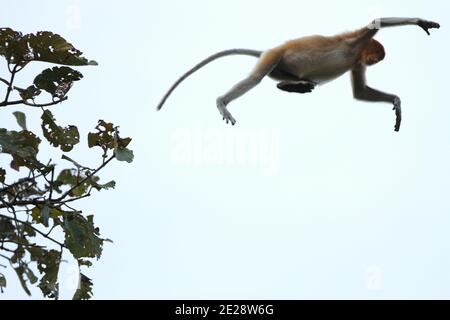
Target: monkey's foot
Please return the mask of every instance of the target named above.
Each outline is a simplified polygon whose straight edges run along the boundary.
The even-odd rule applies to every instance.
[[[316,84],[312,82],[304,80],[299,80],[301,81],[284,81],[277,84],[277,88],[283,91],[298,93],[310,93],[315,88]]]
[[[217,101],[217,107],[219,110],[219,111],[223,118],[223,120],[225,120],[228,125],[229,121],[233,126],[235,125],[236,121],[229,111],[227,109],[225,105],[221,100],[220,97]]]

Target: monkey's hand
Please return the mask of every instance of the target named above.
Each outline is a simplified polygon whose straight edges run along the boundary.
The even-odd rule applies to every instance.
[[[393,102],[394,106],[393,110],[395,111],[396,117],[395,131],[398,132],[400,129],[401,122],[402,118],[401,105],[401,101],[399,97],[395,97],[394,101]]]
[[[440,28],[440,24],[435,22],[425,20],[421,19],[419,19],[417,23],[417,25],[423,29],[429,36],[430,34],[429,29],[433,29],[434,28],[438,29]]]

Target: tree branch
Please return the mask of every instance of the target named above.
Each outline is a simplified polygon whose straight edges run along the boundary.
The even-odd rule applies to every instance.
[[[23,178],[25,179],[20,179],[20,180],[16,182],[1,189],[0,190],[0,195],[5,192],[11,189],[24,183],[31,182],[32,182],[36,179],[34,178]]]
[[[10,258],[4,255],[0,254],[0,258],[1,257],[9,261],[10,261]],[[3,266],[3,265],[2,264],[2,266]]]
[[[64,203],[74,202],[75,201],[85,198],[89,197],[92,195],[89,193],[87,194],[86,194],[82,196],[74,198],[69,199],[64,201]]]
[[[80,186],[85,182],[91,178],[102,169],[112,160],[115,158],[115,155],[113,155],[99,167],[90,174],[80,181],[70,189],[66,192],[60,197],[53,201],[60,202],[65,198],[74,190]]]
[[[41,108],[43,107],[47,107],[52,106],[67,100],[68,98],[67,96],[55,101],[49,103],[41,104],[30,103],[23,100],[9,101],[2,101],[4,102],[0,103],[0,107],[4,107],[12,105],[17,105],[22,104],[28,106]]]
[[[62,243],[58,241],[47,235],[27,222],[17,219],[1,214],[0,213],[0,217],[7,219],[11,221],[15,221],[22,224],[26,225],[42,236],[51,241],[57,244],[61,247],[65,248],[65,245]]]
[[[39,200],[32,199],[28,200],[18,201],[11,202],[7,204],[0,205],[0,209],[9,208],[7,207],[14,206],[20,206],[33,205],[37,206],[38,205],[42,205],[46,204],[46,201],[44,200]]]
[[[51,182],[49,187],[50,187],[49,201],[51,202],[52,200],[53,191],[54,173],[55,168],[53,165],[51,172]],[[48,181],[46,178],[44,179]]]
[[[5,97],[4,102],[7,102],[9,98],[10,94],[13,89],[13,84],[14,80],[17,70],[18,65],[15,65],[11,71],[11,78],[9,82],[8,89],[7,87],[7,92]]]

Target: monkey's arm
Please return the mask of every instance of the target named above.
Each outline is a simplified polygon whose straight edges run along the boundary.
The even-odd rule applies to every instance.
[[[378,29],[388,27],[402,26],[409,25],[416,25],[420,27],[429,35],[430,35],[429,29],[437,28],[438,29],[440,28],[440,24],[432,21],[428,21],[423,19],[417,18],[380,18],[375,20],[369,25],[369,29]]]
[[[396,118],[395,131],[399,131],[401,123],[402,116],[401,109],[401,101],[399,97],[395,95],[386,93],[380,91],[367,86],[365,76],[365,69],[363,66],[359,66],[352,70],[352,85],[354,98],[358,100],[372,102],[385,102],[392,103],[394,106],[393,110],[395,110]]]

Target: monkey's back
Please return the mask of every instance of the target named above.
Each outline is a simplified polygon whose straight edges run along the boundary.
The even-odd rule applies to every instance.
[[[345,42],[340,40],[336,37],[329,37],[316,35],[300,38],[288,42],[275,49],[283,52],[279,65],[281,69],[288,71],[301,79],[307,79],[317,83],[321,83],[332,80],[340,76],[350,70],[355,61],[357,55],[352,48]]]

